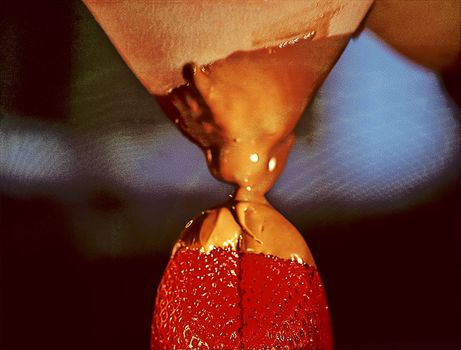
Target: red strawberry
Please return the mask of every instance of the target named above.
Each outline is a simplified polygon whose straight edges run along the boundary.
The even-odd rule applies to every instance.
[[[317,270],[313,267],[308,267],[297,262],[287,260],[261,254],[248,254],[241,255],[241,273],[240,292],[242,299],[243,331],[243,341],[244,349],[319,349],[324,350],[333,348],[328,309],[324,292]]]
[[[175,349],[313,349],[327,350],[333,348],[328,310],[322,284],[315,268],[275,257],[258,254],[240,254],[234,251],[217,248],[206,254],[194,249],[183,249],[178,251],[170,261],[158,290],[152,330],[152,350]]]
[[[241,349],[241,317],[239,289],[238,290],[239,258],[237,252],[225,250],[219,248],[213,250],[208,254],[202,254],[199,250],[185,249],[178,251],[170,261],[165,272],[158,290],[152,329],[151,350],[190,349]]]

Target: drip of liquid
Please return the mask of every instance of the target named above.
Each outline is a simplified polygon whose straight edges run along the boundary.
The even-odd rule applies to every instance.
[[[236,52],[224,59],[201,67],[191,64],[186,65],[183,72],[184,78],[187,83],[171,90],[167,96],[157,96],[162,107],[183,133],[204,151],[209,169],[216,178],[235,185],[234,202],[216,211],[210,211],[206,214],[214,217],[206,219],[206,225],[200,237],[190,238],[190,230],[184,235],[189,237],[184,240],[200,245],[205,244],[209,247],[232,247],[242,252],[262,253],[314,264],[311,254],[298,231],[275,210],[270,207],[264,196],[282,172],[290,149],[294,141],[293,130],[303,111],[317,89],[328,73],[347,42],[347,36],[338,36],[315,40],[315,32],[309,32],[274,47],[255,50]],[[219,216],[221,225],[210,224]],[[202,242],[205,236],[208,243]]]
[[[210,170],[216,178],[234,184],[236,188],[232,200],[219,207],[208,210],[187,225],[174,249],[173,254],[158,290],[152,330],[152,349],[332,349],[331,332],[325,295],[311,253],[299,232],[265,200],[265,194],[273,185],[281,173],[294,140],[293,129],[303,110],[345,46],[347,35],[355,30],[374,0],[288,1],[271,2],[259,0],[236,4],[232,1],[126,1],[84,0],[133,71],[148,90],[157,97],[166,112],[184,134],[203,149]],[[206,65],[187,64],[180,76],[185,57],[200,63],[214,61]],[[216,60],[233,52],[228,58]],[[177,86],[166,94],[164,90]]]
[[[237,52],[224,59],[205,66],[185,65],[183,73],[186,83],[170,91],[168,95],[158,97],[162,107],[185,135],[203,149],[211,173],[219,179],[233,184],[237,187],[231,200],[220,206],[206,211],[188,223],[173,251],[172,257],[158,290],[152,333],[152,349],[270,349],[332,349],[333,345],[328,310],[323,287],[310,252],[300,233],[266,201],[265,194],[272,186],[282,171],[294,139],[293,130],[302,112],[329,71],[347,42],[345,35],[312,41],[316,33],[312,32],[272,47],[246,52]]]

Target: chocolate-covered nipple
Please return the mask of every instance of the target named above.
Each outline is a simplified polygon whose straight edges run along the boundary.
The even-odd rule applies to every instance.
[[[158,289],[152,327],[151,349],[332,349],[333,345],[327,305],[323,287],[309,250],[300,233],[266,201],[265,196],[282,172],[294,139],[293,130],[304,109],[371,5],[373,0],[283,1],[209,1],[201,0],[179,1],[122,1],[84,0],[130,67],[150,93],[156,96],[168,116],[183,133],[203,150],[211,173],[218,179],[235,185],[233,197],[224,204],[205,211],[187,224],[177,243]]]
[[[186,83],[170,91],[168,95],[157,97],[163,109],[183,133],[203,150],[211,173],[218,179],[236,185],[232,201],[223,206],[207,211],[195,221],[206,223],[198,230],[186,228],[180,240],[181,247],[193,242],[207,251],[210,241],[212,247],[230,247],[241,252],[264,253],[287,259],[314,264],[311,254],[300,234],[283,216],[271,207],[264,197],[282,172],[294,139],[293,130],[307,104],[346,43],[347,38],[342,36],[319,40],[315,40],[315,31],[285,45],[245,52],[236,52],[226,58],[204,66],[188,64],[183,68],[183,77]],[[235,234],[235,227],[239,227],[240,233]]]

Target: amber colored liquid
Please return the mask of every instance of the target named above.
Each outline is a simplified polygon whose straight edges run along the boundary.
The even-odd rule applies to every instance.
[[[270,48],[236,52],[226,58],[201,67],[190,64],[184,68],[184,77],[187,83],[174,89],[167,96],[157,96],[162,107],[183,133],[204,150],[210,171],[216,178],[236,185],[234,196],[236,203],[230,211],[244,232],[234,246],[239,246],[241,251],[268,254],[284,258],[293,258],[314,265],[312,257],[299,232],[268,204],[264,196],[282,172],[290,149],[294,141],[293,130],[303,111],[339,56],[347,42],[348,36],[327,37],[315,41],[315,33],[312,32]],[[225,248],[226,239],[213,239],[213,246]],[[226,235],[225,228],[214,235]],[[232,225],[232,220],[226,220]]]
[[[200,67],[190,65],[185,67],[184,74],[187,84],[174,89],[167,96],[158,96],[161,106],[187,137],[201,147],[206,155],[208,165],[213,175],[223,181],[235,184],[237,188],[237,199],[250,200],[259,200],[271,187],[282,171],[290,148],[294,140],[293,130],[303,111],[317,89],[328,73],[347,42],[347,36],[332,37],[313,40],[315,33],[310,34],[287,42],[275,47],[235,53],[222,60]]]
[[[187,83],[172,90],[168,95],[157,97],[166,112],[184,134],[204,150],[211,173],[219,179],[236,185],[235,198],[223,206],[209,210],[188,224],[175,249],[158,291],[153,324],[152,349],[333,349],[328,310],[323,287],[310,252],[300,233],[279,213],[271,207],[264,197],[282,171],[289,151],[294,141],[293,130],[302,112],[344,48],[347,38],[343,36],[314,40],[311,34],[274,47],[247,52],[237,52],[224,59],[202,67],[191,65],[185,66],[184,77]]]

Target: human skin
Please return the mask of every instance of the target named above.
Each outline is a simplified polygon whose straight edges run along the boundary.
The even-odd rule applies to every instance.
[[[458,104],[461,104],[461,95],[459,87],[459,78],[461,74],[460,66],[461,38],[461,0],[376,0],[365,21],[364,25],[375,33],[397,51],[411,60],[440,74],[448,92]]]
[[[330,0],[328,8],[333,8],[338,4],[354,6],[363,5],[361,8],[335,15],[335,28],[347,26],[352,32],[360,19],[356,18],[348,22],[348,18],[355,13],[359,17],[372,6],[366,19],[362,23],[362,28],[368,27],[396,50],[415,62],[435,71],[441,73],[448,91],[460,102],[458,83],[461,40],[460,36],[461,28],[460,22],[461,0],[374,0]],[[108,34],[112,41],[138,77],[150,92],[156,94],[164,94],[163,87],[176,86],[181,79],[180,75],[183,64],[192,61],[198,64],[205,64],[226,56],[237,49],[248,50],[252,48],[251,43],[240,37],[236,38],[236,31],[216,32],[214,37],[207,34],[208,41],[214,41],[216,36],[226,38],[218,42],[222,44],[236,39],[235,45],[217,54],[214,47],[190,52],[190,47],[198,43],[182,44],[181,38],[200,38],[199,47],[203,47],[203,35],[188,36],[174,30],[170,31],[168,26],[169,20],[165,21],[166,26],[151,25],[152,6],[147,2],[137,2],[129,5],[125,2],[109,2],[114,6],[107,6],[108,2],[99,0],[84,0]],[[296,2],[289,6],[285,6],[284,10],[290,21],[282,21],[282,24],[291,23],[293,32],[304,27],[304,22],[308,21],[314,11],[308,7],[316,2]],[[178,64],[171,66],[171,56],[159,56],[158,42],[168,42],[169,38],[166,34],[176,36],[178,55],[173,56],[179,59]],[[179,21],[186,23],[190,17],[190,8],[183,13],[177,13]],[[251,26],[252,20],[238,25],[238,34],[245,30],[246,26]],[[278,27],[271,22],[268,16],[266,20],[276,32]],[[181,52],[187,55],[188,61],[181,62]],[[229,17],[229,24],[238,23],[239,15],[236,22]],[[297,16],[290,15],[298,6],[302,6],[295,12]],[[252,15],[251,8],[241,7]],[[156,10],[152,16],[163,16]],[[266,32],[264,25],[257,33]],[[251,34],[255,28],[247,28]],[[196,9],[197,15],[200,15],[200,9]],[[233,33],[228,38],[225,33]],[[135,37],[129,33],[138,33]],[[316,33],[317,40],[321,33]],[[151,62],[158,62],[155,67]],[[146,36],[152,39],[146,41]]]
[[[420,64],[436,71],[442,71],[453,65],[459,56],[461,41],[461,28],[460,24],[461,10],[461,0],[376,0],[374,5],[366,21],[366,26],[402,54]]]
[[[255,62],[254,58],[247,62],[245,58],[247,54],[241,53],[238,56],[229,56],[224,62],[224,64],[218,63],[210,56],[202,62],[197,62],[199,68],[192,71],[189,77],[185,74],[189,84],[185,87],[193,87],[197,95],[191,94],[185,94],[185,99],[187,103],[179,105],[180,99],[174,99],[174,104],[181,106],[182,114],[190,119],[200,119],[197,127],[214,126],[211,124],[202,123],[204,118],[198,118],[201,114],[201,104],[196,101],[203,101],[203,110],[208,110],[213,111],[212,115],[222,115],[221,123],[214,123],[227,131],[225,132],[231,136],[230,130],[233,128],[224,128],[222,126],[236,121],[235,114],[236,110],[250,111],[252,113],[239,113],[247,118],[252,115],[265,117],[261,122],[254,117],[244,121],[243,126],[246,126],[251,121],[258,121],[255,128],[247,128],[249,131],[264,130],[262,121],[266,120],[271,111],[282,111],[295,106],[305,106],[306,102],[302,103],[296,103],[286,97],[293,96],[293,91],[274,91],[267,88],[268,85],[276,89],[283,89],[291,84],[278,84],[284,80],[277,76],[273,83],[267,84],[264,79],[268,78],[268,70],[259,68],[264,67],[263,63],[259,62],[253,66],[250,64]],[[377,0],[372,8],[366,21],[362,22],[400,52],[411,59],[436,71],[446,72],[453,66],[459,51],[459,37],[455,37],[459,30],[459,10],[460,0],[455,1],[445,0]],[[154,90],[151,84],[158,84],[158,74],[146,74],[147,70],[144,69],[152,66],[152,62],[161,62],[168,63],[171,59],[166,55],[157,57],[151,53],[157,53],[159,50],[149,50],[148,43],[156,40],[144,40],[145,37],[151,37],[159,33],[158,27],[150,25],[150,17],[145,14],[150,7],[141,2],[138,4],[144,4],[147,8],[142,8],[137,11],[141,19],[148,21],[145,26],[142,21],[135,20],[131,21],[131,31],[126,31],[126,26],[122,23],[117,27],[109,26],[118,23],[112,19],[119,19],[121,23],[126,20],[130,16],[122,16],[123,12],[133,10],[133,5],[130,4],[124,11],[117,11],[113,12],[105,18],[100,17],[103,24],[106,23],[109,35],[113,32],[112,39],[130,65],[143,83],[155,94],[162,94],[169,90],[164,87],[169,85],[169,83],[159,88],[161,91]],[[156,308],[156,316],[154,316],[154,324],[159,324],[159,329],[167,328],[171,329],[171,333],[167,332],[164,333],[160,332],[164,337],[154,335],[153,340],[153,349],[158,348],[156,341],[163,341],[168,342],[176,336],[175,332],[179,329],[182,336],[190,342],[199,345],[208,346],[203,337],[197,337],[201,334],[191,334],[192,326],[185,323],[183,328],[180,323],[169,322],[169,318],[172,313],[168,313],[168,303],[164,301],[167,297],[172,300],[177,300],[176,296],[184,290],[186,294],[191,291],[197,290],[206,284],[198,282],[208,274],[198,273],[192,266],[191,283],[191,288],[172,288],[169,293],[165,293],[165,298],[159,292],[158,304],[160,308]],[[234,165],[240,163],[240,158],[227,156],[227,158],[222,156],[213,158],[223,159],[227,159],[226,164],[232,170],[227,172],[220,169],[218,177],[230,182],[237,183],[240,187],[244,187],[240,180],[240,176],[227,176],[228,173],[236,173]],[[280,244],[274,240],[272,241],[277,243],[270,245],[270,250],[266,249],[262,252],[278,258],[285,258],[285,249],[280,255]],[[195,36],[187,37],[183,31],[172,33],[172,37],[178,39],[184,39],[184,45],[180,45],[181,52],[185,45],[196,37],[202,40],[202,36]],[[188,300],[195,302],[200,301],[197,296],[203,296],[206,302],[210,301],[203,292],[202,294],[192,294]],[[187,271],[183,268],[175,269],[167,270],[166,277],[175,273],[179,276],[182,272]],[[317,41],[321,36],[329,31],[322,33],[322,26],[316,24],[315,37]],[[356,31],[357,26],[362,20],[358,19],[348,29],[345,33],[350,34]],[[254,299],[250,299],[243,309],[244,312],[255,309],[253,303]],[[262,152],[251,151],[253,155],[257,155],[256,164],[259,158],[267,160],[259,164],[266,164],[269,158],[261,156]],[[205,46],[203,42],[199,42],[200,45],[194,46],[192,51],[202,52]],[[344,18],[345,21],[348,17],[345,15],[341,18],[341,12],[336,13],[334,10],[331,15],[332,19]],[[275,283],[276,288],[270,290],[268,294],[277,294],[280,290],[279,285],[283,285],[283,283]],[[183,64],[179,61],[178,65],[173,67],[172,71],[178,75]],[[305,8],[303,12],[299,12],[299,16],[303,17],[307,17],[313,12]],[[252,71],[259,72],[253,79],[249,79],[248,68],[252,68]],[[175,309],[179,312],[183,312],[183,310],[190,310],[189,305],[185,304]],[[214,62],[209,70],[206,66],[202,66],[203,70],[200,68],[200,64],[207,63],[209,60]],[[230,143],[235,142],[239,139],[238,134],[235,138],[227,137],[224,139]],[[247,265],[241,270],[246,273],[251,271],[253,265]],[[218,42],[226,42],[226,40],[212,40],[207,37],[214,47]],[[294,85],[301,87],[301,84],[293,84],[293,82],[298,75],[292,75],[289,81]],[[229,81],[238,81],[233,89],[229,89]],[[252,225],[258,227],[265,228],[264,234],[268,235],[267,225]],[[267,101],[274,102],[275,107],[280,107],[279,109],[275,108],[269,108]],[[185,14],[185,19],[189,18],[189,9],[185,9],[181,14]],[[130,60],[131,56],[135,57],[148,58],[145,60]],[[168,66],[160,66],[158,73],[167,70]],[[184,260],[188,263],[194,263],[194,256]],[[262,181],[254,181],[254,186],[248,186],[252,192],[255,186]],[[299,95],[307,94],[308,89],[302,88]],[[158,40],[166,43],[175,42],[166,40],[164,36]],[[293,121],[303,108],[299,108],[292,119]],[[208,328],[204,329],[204,335],[212,334]],[[169,284],[161,282],[160,291],[165,286],[169,286]],[[221,323],[212,322],[209,327],[218,325],[221,326]],[[249,349],[261,343],[256,341],[255,344],[251,343]],[[295,60],[297,62],[305,62],[305,57]],[[172,120],[180,122],[179,116],[174,116]],[[346,0],[342,5],[354,3],[350,0]],[[130,35],[130,33],[145,33],[145,35]],[[255,240],[255,242],[261,245],[259,241],[267,242],[267,239],[263,240]],[[253,258],[262,256],[254,254],[248,254]],[[163,314],[161,307],[164,303],[166,310]],[[196,322],[195,312],[190,320]],[[247,64],[235,65],[238,60]],[[323,333],[331,336],[331,331],[327,330]],[[243,127],[236,128],[241,133],[245,128]],[[259,292],[264,292],[263,288],[255,288]],[[277,248],[279,254],[275,254],[273,247]],[[197,306],[196,310],[199,315],[201,308]],[[191,56],[184,54],[183,56],[190,60]],[[248,143],[244,147],[248,149],[252,144]],[[204,257],[199,253],[197,261]],[[276,124],[280,130],[284,125]],[[205,133],[197,132],[197,135],[203,136]],[[87,1],[90,3],[99,3],[99,1]],[[128,43],[132,43],[132,46],[122,46]],[[236,47],[244,51],[250,51],[242,49],[238,44]],[[239,155],[246,154],[243,152],[235,152]],[[231,340],[238,340],[238,337],[232,337]],[[258,325],[263,324],[256,318]],[[243,90],[244,94],[235,94],[237,93]],[[229,147],[225,151],[236,149]],[[322,302],[323,307],[326,307],[326,302]],[[213,134],[214,129],[211,128],[210,134]],[[286,340],[285,335],[283,335],[283,340],[279,339],[281,341]],[[206,11],[202,11],[197,14],[207,13]],[[293,20],[297,16],[289,16]],[[260,99],[260,95],[268,98]],[[278,58],[282,52],[277,52]],[[247,93],[253,91],[257,92],[253,94]],[[259,100],[265,103],[255,103]],[[292,123],[285,124],[293,127]],[[300,328],[304,333],[305,327]],[[101,2],[104,6],[108,2]],[[256,137],[249,137],[253,141]],[[310,317],[314,321],[318,318]],[[359,3],[364,0],[355,0]],[[102,9],[110,10],[103,6]],[[363,13],[364,14],[368,8],[367,6]],[[146,28],[151,31],[146,33]],[[164,78],[167,83],[169,78]],[[254,332],[259,335],[259,330]],[[259,191],[264,193],[266,189]],[[293,253],[289,249],[287,253]],[[327,66],[322,63],[321,67]],[[273,275],[268,272],[267,276]],[[212,344],[213,339],[208,341]],[[257,267],[252,269],[258,271]],[[216,319],[220,317],[217,313]],[[190,131],[187,128],[183,131]],[[229,155],[230,151],[224,154]],[[175,256],[172,261],[175,263]],[[252,47],[253,51],[257,47]],[[337,57],[337,55],[332,55],[332,57]],[[225,79],[220,79],[220,77],[225,77]],[[224,81],[224,85],[219,83]],[[240,83],[245,81],[245,85]],[[251,89],[254,85],[256,89]],[[313,96],[309,92],[309,97]],[[241,107],[243,108],[235,108],[235,106]],[[279,167],[280,171],[284,167]],[[286,274],[291,275],[296,276],[296,274]],[[166,315],[162,320],[162,315]],[[263,336],[267,332],[262,332]],[[270,60],[267,57],[265,61]],[[159,13],[154,11],[153,14]],[[332,59],[331,64],[335,61]],[[290,272],[287,267],[286,271]],[[320,18],[324,18],[323,14]],[[247,158],[252,162],[251,158]],[[252,251],[256,250],[252,247]],[[243,320],[247,319],[243,316]],[[256,329],[255,325],[252,329]],[[195,102],[193,97],[196,97]],[[250,328],[252,327],[249,321]],[[286,233],[284,239],[286,240]],[[212,283],[212,281],[205,280]]]

